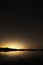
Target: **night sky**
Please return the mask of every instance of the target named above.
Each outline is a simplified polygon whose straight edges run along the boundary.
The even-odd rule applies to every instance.
[[[13,1],[9,1],[11,0],[7,1],[1,1],[0,4],[0,42],[7,40],[14,39],[23,39],[25,41],[26,40],[27,41],[31,41],[35,44],[37,45],[38,44],[42,46],[43,46],[43,8],[42,4],[43,5],[41,1],[40,3],[38,2],[29,1],[28,3],[17,3],[16,1],[16,3]],[[40,4],[41,4],[42,5],[40,5]]]
[[[30,44],[31,47],[29,48],[43,48],[43,3],[41,0],[40,2],[36,1],[37,2],[30,0],[29,1],[28,3],[24,3],[14,2],[14,0],[13,1],[9,0],[5,0],[7,1],[0,1],[0,45],[3,44],[1,45],[5,44],[3,42],[11,40],[11,41],[14,40],[12,41],[16,40],[17,42],[17,40],[26,42],[26,43],[29,47]],[[25,45],[25,43],[23,44]]]

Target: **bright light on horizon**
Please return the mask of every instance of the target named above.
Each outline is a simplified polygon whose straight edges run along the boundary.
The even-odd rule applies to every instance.
[[[19,42],[15,41],[13,42],[4,42],[0,47],[7,48],[5,47],[9,48],[20,49],[26,49],[27,48],[26,44],[22,43],[24,42]],[[20,55],[24,54],[24,52],[22,51],[16,51],[12,52],[3,52],[3,54],[5,54],[9,56],[16,56],[17,54],[17,56]]]

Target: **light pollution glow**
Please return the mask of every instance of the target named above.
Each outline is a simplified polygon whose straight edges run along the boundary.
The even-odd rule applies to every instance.
[[[4,43],[0,45],[0,47],[5,48],[5,47],[17,49],[25,49],[29,47],[29,48],[31,47],[27,45],[23,42],[15,41],[11,42],[13,41],[9,42],[2,42]],[[20,55],[19,56],[27,52],[19,51],[14,51],[12,52],[0,52],[1,55],[1,53],[11,56],[13,56],[18,55],[16,56]]]

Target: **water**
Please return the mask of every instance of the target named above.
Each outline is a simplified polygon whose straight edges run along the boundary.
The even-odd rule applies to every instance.
[[[28,65],[26,64],[30,65],[28,64],[32,65],[30,64],[36,65],[41,64],[39,65],[43,65],[43,52],[34,51],[36,52],[27,51],[29,52],[9,52],[5,53],[7,52],[3,53],[5,52],[0,52],[0,65],[15,65],[20,64],[20,65],[25,64]]]

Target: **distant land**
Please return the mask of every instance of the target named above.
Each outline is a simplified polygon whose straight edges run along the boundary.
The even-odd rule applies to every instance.
[[[0,52],[5,52],[16,51],[43,51],[43,49],[19,49],[7,48],[0,48]]]

